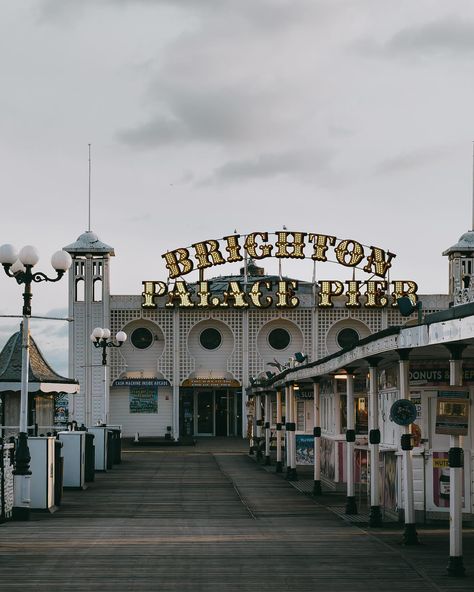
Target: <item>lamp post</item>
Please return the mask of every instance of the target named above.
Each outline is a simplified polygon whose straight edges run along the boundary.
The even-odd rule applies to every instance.
[[[96,327],[91,334],[90,338],[96,348],[102,348],[102,365],[104,369],[104,404],[105,424],[108,425],[109,413],[109,401],[107,383],[107,348],[117,347],[121,347],[127,338],[127,334],[122,331],[117,332],[115,338],[117,343],[115,343],[110,339],[111,333],[108,328],[104,328]]]
[[[22,317],[22,356],[20,414],[18,443],[15,455],[14,482],[15,488],[15,495],[13,517],[17,520],[28,520],[30,512],[30,455],[27,438],[28,414],[29,341],[32,293],[31,288],[32,282],[39,283],[44,281],[49,282],[55,282],[60,280],[71,265],[72,261],[69,253],[61,250],[54,253],[51,259],[51,263],[57,274],[54,279],[41,272],[34,272],[33,268],[39,260],[39,255],[35,247],[29,245],[22,248],[18,254],[12,244],[5,244],[0,247],[0,261],[7,276],[14,278],[19,285],[24,285]]]

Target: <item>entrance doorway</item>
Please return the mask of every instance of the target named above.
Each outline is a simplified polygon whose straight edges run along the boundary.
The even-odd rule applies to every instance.
[[[195,414],[196,433],[200,435],[214,435],[214,393],[211,391],[202,391],[195,394],[195,410],[197,408],[197,414]]]
[[[186,436],[218,436],[222,437],[242,435],[242,413],[241,406],[242,396],[240,390],[228,388],[222,389],[198,388],[194,389],[180,389],[180,417],[181,435]]]

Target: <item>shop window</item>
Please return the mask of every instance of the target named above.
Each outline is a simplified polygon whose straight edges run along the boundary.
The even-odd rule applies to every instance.
[[[354,403],[355,401],[355,414],[356,424],[355,429],[357,434],[368,434],[368,401],[367,397],[356,397]]]
[[[153,342],[153,335],[149,329],[142,327],[143,328],[138,328],[133,331],[130,339],[133,346],[138,349],[145,349],[149,347]]]
[[[299,431],[305,431],[305,401],[297,401],[296,406],[297,415],[296,430]]]
[[[271,404],[271,425],[276,425],[277,421],[277,405],[276,401],[272,401]]]
[[[291,337],[287,330],[280,328],[276,328],[271,331],[268,336],[268,341],[271,347],[276,350],[282,350],[286,349],[289,345],[291,341]]]
[[[340,398],[340,423],[341,433],[345,433],[347,429],[347,396],[345,395],[341,395]]]
[[[207,328],[202,331],[199,338],[201,343],[202,347],[208,350],[212,350],[216,349],[220,346],[222,339],[221,333],[217,329],[213,328]]]

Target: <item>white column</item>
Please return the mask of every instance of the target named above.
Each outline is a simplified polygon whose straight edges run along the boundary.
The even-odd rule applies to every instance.
[[[382,520],[380,509],[379,470],[379,450],[380,434],[378,418],[378,374],[376,365],[377,361],[369,360],[369,433],[370,455],[370,503],[371,505],[369,519],[369,526],[381,526]]]
[[[90,341],[86,342],[87,336],[90,336],[94,328],[94,321],[92,311],[93,292],[92,255],[86,253],[85,268],[84,301],[84,307],[85,311],[84,318],[85,332],[83,337],[86,350],[85,353],[85,382],[84,395],[85,425],[88,427],[95,425],[92,406],[93,396],[93,377],[94,371],[93,362],[99,358],[93,354],[94,349]]]
[[[292,411],[292,470],[296,471],[296,434],[297,412],[297,402],[294,388],[292,385],[291,389]]]
[[[319,379],[315,379],[313,385],[313,422],[314,426],[313,430],[314,442],[314,474],[313,495],[322,495],[321,480],[321,422],[320,399],[320,388]]]
[[[293,384],[288,384],[288,411],[290,415],[289,438],[289,457],[290,467],[289,480],[297,480],[296,467],[296,436],[295,432],[296,428],[296,411],[295,413],[296,402],[294,392]]]
[[[105,425],[109,425],[109,390],[107,382],[108,378],[107,368],[107,364],[103,365],[104,373],[104,420]]]
[[[28,401],[29,389],[28,385],[29,375],[30,322],[30,316],[23,314],[22,333],[22,353],[21,386],[19,433],[15,460],[14,483],[14,497],[13,518],[16,520],[29,520],[30,514],[30,505],[31,501],[30,496],[31,486],[30,455],[27,436],[28,426]]]
[[[262,418],[261,395],[257,394],[255,397],[255,403],[256,425],[256,435],[257,455],[257,459],[260,459],[262,455],[260,443],[262,435],[262,426],[261,428]]]
[[[448,575],[461,576],[465,573],[463,562],[462,537],[462,501],[463,479],[463,438],[460,436],[450,436],[450,449],[449,453],[450,475],[450,553],[448,567]],[[462,366],[461,351],[455,357],[451,351],[452,357],[450,360],[450,386],[462,386]]]
[[[270,393],[266,391],[265,395],[265,465],[270,465],[270,435],[271,431],[270,428],[271,424],[270,401]]]
[[[357,507],[355,498],[354,475],[354,457],[355,435],[354,390],[354,377],[350,370],[347,370],[346,389],[346,410],[347,419],[346,434],[346,461],[347,489],[346,514],[357,514]]]
[[[179,438],[179,395],[180,373],[180,338],[179,340],[180,315],[179,308],[175,307],[173,311],[173,376],[172,399],[172,419],[173,437],[176,442]]]
[[[404,543],[408,545],[418,544],[415,521],[413,474],[412,450],[410,426],[403,426],[404,434],[402,437],[402,445],[404,476],[404,496],[405,524]],[[400,359],[399,364],[400,398],[410,400],[409,381],[409,361],[407,355],[405,359]]]
[[[249,375],[249,334],[248,311],[244,309],[241,313],[242,323],[242,392],[241,410],[242,422],[242,438],[246,437],[248,421],[247,410],[247,405],[248,399],[246,391],[246,386],[250,384]]]
[[[277,449],[276,456],[276,472],[281,474],[282,470],[282,457],[281,450],[282,432],[282,394],[280,386],[276,392],[276,423],[277,421],[276,430],[276,445]]]
[[[332,398],[334,411],[334,433],[338,435],[342,433],[341,418],[341,397],[337,387],[337,380],[334,380],[335,390]]]

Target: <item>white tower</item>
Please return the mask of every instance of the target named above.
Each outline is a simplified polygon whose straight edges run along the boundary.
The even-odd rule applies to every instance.
[[[474,301],[474,231],[471,230],[463,234],[457,243],[442,253],[449,258],[449,294],[453,305],[458,305]]]
[[[110,298],[109,265],[110,257],[114,255],[114,249],[100,241],[95,233],[89,230],[85,232],[73,243],[63,248],[71,255],[73,262],[69,272],[69,316],[74,319],[69,328],[69,375],[78,379],[80,384],[80,394],[71,397],[70,406],[70,418],[88,426],[94,425],[105,418],[105,399],[109,386],[105,381],[103,368],[101,364],[101,352],[94,347],[89,337],[95,327],[110,327]]]

